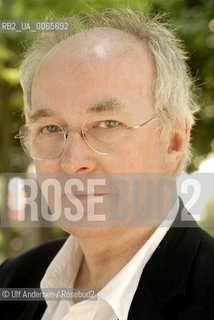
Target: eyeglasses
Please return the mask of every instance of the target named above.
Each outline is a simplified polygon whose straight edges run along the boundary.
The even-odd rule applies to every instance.
[[[130,129],[136,129],[142,127],[155,118],[155,116],[153,116],[148,120],[136,126],[128,126],[117,120],[114,120],[114,116],[105,116],[105,118],[95,118],[85,121],[81,130],[78,130],[73,128],[66,130],[59,125],[50,121],[23,125],[20,129],[19,133],[15,136],[15,139],[20,139],[22,147],[26,154],[32,158],[38,160],[50,160],[59,157],[63,151],[70,131],[75,131],[79,132],[82,138],[88,146],[89,148],[102,155],[110,155],[116,153],[129,137]]]

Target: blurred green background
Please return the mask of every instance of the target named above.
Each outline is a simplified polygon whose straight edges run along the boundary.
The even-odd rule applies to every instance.
[[[198,170],[201,161],[212,155],[214,151],[214,31],[214,4],[213,0],[142,0],[118,1],[112,0],[9,0],[0,0],[0,20],[43,20],[50,10],[54,11],[57,16],[68,15],[72,12],[94,9],[99,10],[109,7],[114,8],[131,7],[132,9],[155,13],[164,12],[169,14],[167,19],[176,33],[184,42],[186,50],[190,53],[189,65],[193,76],[196,80],[196,93],[202,106],[202,110],[198,117],[198,121],[192,132],[193,154],[193,160],[187,171],[192,172]],[[21,89],[19,83],[19,74],[18,67],[25,49],[29,45],[36,35],[31,33],[0,33],[0,137],[1,141],[0,146],[0,172],[25,172],[30,163],[29,159],[25,156],[20,147],[19,141],[13,139],[19,128],[24,122],[22,115],[22,108],[23,102]],[[6,257],[15,255],[37,244],[62,235],[62,231],[57,228],[37,229],[2,228],[0,232],[0,261]],[[213,204],[209,209],[209,216],[213,216]],[[209,233],[214,233],[214,229],[208,229]]]

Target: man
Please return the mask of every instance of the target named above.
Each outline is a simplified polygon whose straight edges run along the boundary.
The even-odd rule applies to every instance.
[[[25,151],[33,158],[37,173],[76,175],[124,173],[175,173],[185,169],[189,156],[190,131],[194,121],[194,113],[199,109],[191,93],[191,81],[185,62],[185,56],[175,36],[156,18],[150,20],[142,14],[128,10],[106,10],[100,13],[82,14],[72,18],[73,35],[50,34],[40,38],[26,55],[21,67],[21,81],[24,92],[26,121],[28,125],[22,129],[19,136]],[[165,220],[165,227],[159,224],[151,225],[91,228],[86,227],[80,228],[62,222],[63,229],[71,234],[67,241],[57,240],[34,249],[19,257],[6,261],[0,268],[1,287],[35,287],[48,288],[96,288],[98,292],[97,300],[74,303],[70,300],[33,302],[1,302],[0,307],[4,319],[106,319],[110,320],[141,319],[214,319],[214,258],[214,240],[197,226],[193,220],[183,221],[181,213],[188,217],[181,200],[175,218],[168,205],[165,215],[169,212],[171,219]],[[83,202],[92,195],[77,192],[76,197]]]

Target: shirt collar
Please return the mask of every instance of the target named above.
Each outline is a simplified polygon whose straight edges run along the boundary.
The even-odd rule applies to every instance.
[[[167,232],[170,228],[177,214],[179,205],[178,197],[174,206],[173,206],[164,220],[147,241],[127,264],[121,270],[113,279],[109,281],[105,287],[98,293],[98,296],[101,297],[109,303],[117,316],[119,320],[124,320],[128,318],[128,313],[136,290],[142,273],[145,266],[160,243],[163,239]]]
[[[52,261],[47,269],[43,278],[40,284],[41,289],[56,288],[73,288],[74,283],[82,260],[83,254],[81,249],[76,238],[70,235],[60,250]],[[56,301],[46,300],[47,305],[50,309],[54,307]]]

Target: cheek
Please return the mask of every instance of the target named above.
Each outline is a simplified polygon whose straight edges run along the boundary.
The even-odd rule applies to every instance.
[[[127,171],[144,172],[161,172],[165,171],[166,146],[164,142],[160,141],[159,133],[154,132],[153,128],[150,130],[144,130],[143,134],[136,137],[129,146],[127,145],[126,151],[121,157],[121,164],[125,163],[124,164],[129,170]]]
[[[58,172],[60,171],[59,167],[60,169],[59,161],[51,160],[52,161],[46,160],[34,160],[34,165],[37,173],[38,172],[50,173],[53,172]]]
[[[138,145],[137,143],[133,143],[133,140],[132,143],[126,143],[126,146],[122,149],[117,154],[113,155],[108,158],[106,157],[102,167],[106,172],[113,172],[117,173],[128,172],[142,172],[143,170],[143,165],[145,160],[144,157],[142,149],[142,144]]]
[[[167,150],[166,145],[167,144],[162,141],[161,142],[159,136],[157,139],[152,142],[148,144],[148,149],[147,156],[150,163],[151,171],[156,172],[165,172],[165,167]]]

